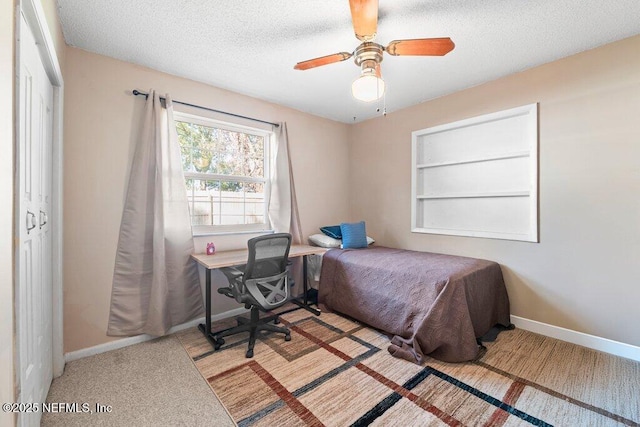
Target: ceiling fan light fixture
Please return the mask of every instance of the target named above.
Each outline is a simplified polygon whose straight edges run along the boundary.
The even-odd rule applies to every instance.
[[[362,71],[362,75],[352,83],[352,94],[354,98],[364,102],[371,102],[379,99],[384,95],[385,87],[385,83],[383,79],[377,76],[375,69],[367,68]]]
[[[385,83],[381,76],[380,65],[383,60],[383,53],[395,56],[443,56],[454,49],[455,45],[449,37],[393,40],[386,47],[375,42],[379,13],[378,0],[349,0],[353,28],[357,39],[363,42],[351,53],[345,51],[300,62],[293,67],[297,70],[306,70],[339,62],[353,58],[356,66],[361,67],[361,75],[352,84],[352,94],[355,99],[365,102],[375,101],[383,97],[385,92]]]

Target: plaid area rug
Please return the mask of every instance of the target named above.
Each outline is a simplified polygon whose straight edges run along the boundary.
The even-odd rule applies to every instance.
[[[488,354],[505,355],[499,349],[501,339],[511,341],[522,331],[507,331],[500,334],[496,343],[489,344],[488,353],[478,362],[450,364],[431,359],[421,366],[392,357],[387,351],[389,339],[382,333],[335,314],[325,313],[318,317],[302,309],[282,316],[282,323],[291,329],[292,340],[287,342],[278,334],[264,334],[257,340],[253,359],[245,359],[248,333],[229,338],[223,348],[215,352],[196,328],[179,333],[178,337],[197,367],[239,426],[353,426],[376,425],[382,426],[471,425],[498,426],[527,425],[546,426],[639,425],[637,421],[559,392],[515,374],[486,361]],[[637,412],[632,410],[631,415],[638,418]]]

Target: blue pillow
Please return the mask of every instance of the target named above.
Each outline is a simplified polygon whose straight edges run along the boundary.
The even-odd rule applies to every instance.
[[[334,226],[328,226],[320,227],[320,231],[324,234],[335,239],[342,239],[342,235],[341,228],[338,224]]]
[[[367,241],[365,225],[365,221],[361,221],[357,223],[341,223],[340,227],[342,235],[342,245],[343,249],[356,248],[365,248],[368,246]]]

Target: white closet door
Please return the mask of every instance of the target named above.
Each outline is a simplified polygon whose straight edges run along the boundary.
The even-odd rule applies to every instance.
[[[52,123],[53,89],[43,65],[33,36],[23,16],[20,31],[19,114],[20,122],[18,160],[19,202],[18,225],[19,247],[18,260],[18,288],[16,306],[20,382],[19,403],[41,403],[45,401],[52,378],[52,273],[51,234],[49,220],[51,208],[52,156]],[[19,417],[19,426],[40,425],[41,410],[33,413],[22,413]]]

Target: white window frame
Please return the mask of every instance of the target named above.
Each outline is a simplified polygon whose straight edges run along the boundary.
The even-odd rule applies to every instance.
[[[538,126],[537,103],[412,132],[412,145],[411,232],[426,233],[538,242]],[[443,192],[437,188],[437,181],[430,182],[419,174],[432,168],[445,169],[453,176],[463,174],[468,177],[477,177],[477,187],[461,192]],[[438,145],[441,154],[446,151],[446,161],[430,161],[430,146],[434,143]],[[496,220],[504,211],[505,203],[517,203],[517,211],[508,212],[513,216],[501,222]],[[498,171],[493,175],[499,179],[491,185],[491,180],[484,182],[478,172],[489,168]],[[518,188],[503,189],[508,175]],[[470,172],[469,165],[482,165],[486,168]],[[464,147],[472,147],[476,155],[470,158]],[[518,170],[514,161],[528,165]],[[442,215],[449,207],[451,215]],[[479,216],[479,212],[485,212],[487,216]],[[474,224],[470,228],[464,224]],[[510,137],[505,139],[506,132]]]
[[[263,232],[271,232],[271,227],[268,212],[268,206],[271,183],[271,148],[273,144],[274,132],[266,130],[232,123],[198,115],[174,111],[174,122],[187,122],[202,126],[212,127],[232,132],[244,133],[262,137],[264,142],[264,178],[257,178],[233,175],[201,173],[197,172],[183,171],[185,179],[210,180],[215,180],[248,183],[260,182],[264,184],[265,197],[264,202],[264,223],[260,224],[207,225],[192,225],[193,236],[221,234],[233,234]]]

